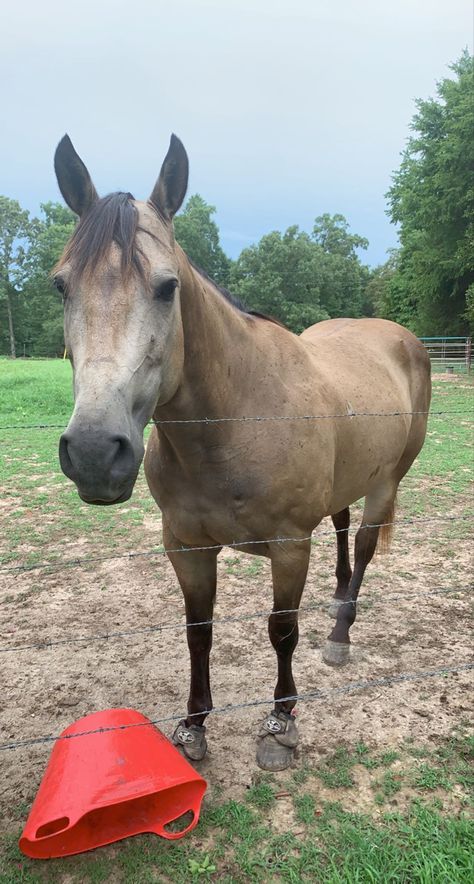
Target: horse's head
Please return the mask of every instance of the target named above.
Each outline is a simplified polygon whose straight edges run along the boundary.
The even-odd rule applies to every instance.
[[[76,484],[81,498],[89,503],[110,504],[126,500],[131,494],[143,454],[143,430],[157,406],[170,401],[179,386],[184,356],[180,303],[180,266],[173,235],[172,220],[185,195],[188,175],[187,155],[179,139],[173,136],[158,179],[148,202],[137,202],[129,193],[118,193],[99,199],[86,167],[75,151],[69,138],[65,136],[56,149],[55,166],[59,187],[66,202],[79,217],[79,222],[54,272],[54,282],[64,298],[65,345],[73,367],[75,408],[67,428],[60,441],[59,455],[62,469]]]

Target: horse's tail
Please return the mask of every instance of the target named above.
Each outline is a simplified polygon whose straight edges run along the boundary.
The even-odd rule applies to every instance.
[[[383,526],[380,528],[377,545],[377,553],[382,554],[388,553],[390,550],[391,541],[393,532],[396,508],[396,497],[395,497],[389,509],[385,514]]]

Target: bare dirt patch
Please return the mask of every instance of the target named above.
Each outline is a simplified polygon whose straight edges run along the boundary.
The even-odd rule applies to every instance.
[[[130,706],[155,719],[183,713],[186,708],[189,673],[188,654],[184,627],[147,632],[155,624],[184,623],[184,609],[176,578],[166,557],[111,559],[89,566],[1,575],[0,623],[2,647],[76,639],[140,629],[141,633],[3,652],[0,701],[1,742],[60,733],[69,723],[90,712],[110,707]],[[472,564],[468,539],[456,535],[456,523],[432,522],[398,526],[390,554],[375,559],[367,572],[358,619],[352,630],[353,660],[342,670],[325,667],[319,650],[332,625],[325,610],[306,612],[304,607],[330,598],[334,590],[335,540],[324,535],[331,525],[326,520],[318,530],[300,616],[300,641],[293,662],[298,691],[329,690],[356,681],[464,663],[472,660],[472,590],[466,585]],[[472,673],[463,673],[375,688],[297,706],[301,741],[297,765],[316,765],[341,745],[353,746],[361,740],[376,752],[399,746],[406,738],[430,745],[473,717]],[[268,639],[266,617],[216,624],[212,661],[213,700],[216,707],[272,697],[276,678],[275,656]],[[209,783],[221,787],[225,796],[240,798],[255,776],[255,737],[260,719],[271,707],[271,702],[261,707],[233,711],[208,718],[209,753],[201,768]],[[270,563],[225,549],[220,557],[216,620],[271,609]],[[51,743],[2,752],[1,827],[9,831],[33,800],[49,755]],[[143,548],[157,543],[157,521],[151,518],[145,529]],[[362,771],[356,775],[360,806],[369,801]],[[311,789],[321,800],[327,797],[324,788],[313,781]],[[74,552],[85,555],[87,544],[78,537]],[[457,592],[432,595],[426,593],[443,588],[455,588]],[[463,501],[458,499],[452,513],[462,513]],[[290,774],[276,776],[283,789]],[[173,726],[167,723],[162,729],[169,734]],[[251,572],[258,561],[258,574]]]

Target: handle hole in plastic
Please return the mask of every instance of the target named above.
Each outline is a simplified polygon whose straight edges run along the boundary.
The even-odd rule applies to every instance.
[[[37,839],[53,835],[69,827],[70,821],[68,817],[63,817],[51,821],[39,827],[35,834],[35,838]]]
[[[180,833],[187,829],[192,823],[195,816],[194,811],[190,810],[165,824],[163,828],[167,833],[174,834]]]

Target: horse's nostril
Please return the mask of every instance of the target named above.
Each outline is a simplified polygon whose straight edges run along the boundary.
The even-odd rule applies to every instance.
[[[129,439],[123,435],[118,435],[112,440],[115,447],[111,467],[114,473],[125,473],[134,465],[134,453],[132,445]]]
[[[70,477],[73,470],[73,466],[71,458],[69,452],[68,447],[69,441],[68,437],[65,432],[60,438],[59,447],[59,458],[61,467],[63,471],[66,475]]]

